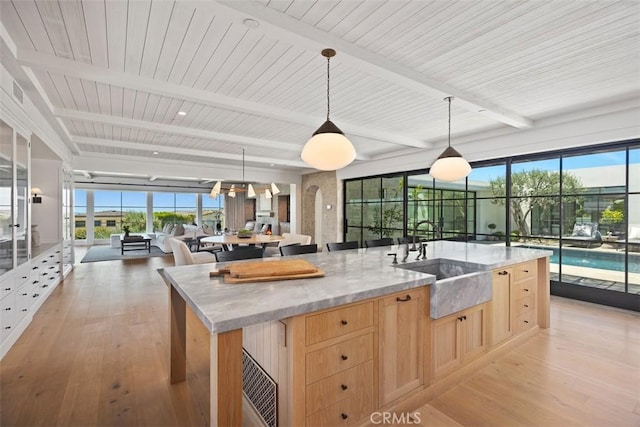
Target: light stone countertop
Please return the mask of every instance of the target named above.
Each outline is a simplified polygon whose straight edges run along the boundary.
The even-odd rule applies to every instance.
[[[209,273],[227,263],[215,263],[164,268],[158,270],[165,281],[176,289],[209,331],[219,333],[267,321],[280,319],[431,284],[435,283],[435,276],[429,274],[393,267],[391,253],[398,253],[398,262],[403,258],[405,245],[300,255],[326,272],[325,277],[244,284],[224,284],[222,278],[209,278]],[[442,258],[462,262],[479,271],[483,271],[552,255],[551,251],[445,241],[429,242],[427,250],[427,259]],[[412,263],[417,253],[411,252],[407,261]],[[263,262],[269,262],[280,258],[264,258]]]

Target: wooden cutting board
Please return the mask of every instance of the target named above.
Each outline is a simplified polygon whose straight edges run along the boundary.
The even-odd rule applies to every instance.
[[[232,278],[237,278],[241,279],[248,278],[261,278],[274,276],[278,277],[305,274],[313,274],[320,270],[315,265],[303,259],[294,259],[292,260],[262,261],[258,261],[238,263],[231,264],[219,270],[210,273],[211,277],[224,274]]]

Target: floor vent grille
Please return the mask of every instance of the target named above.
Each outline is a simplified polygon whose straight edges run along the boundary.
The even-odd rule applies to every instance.
[[[273,380],[255,360],[243,349],[243,391],[245,396],[263,420],[265,424],[270,427],[277,427],[277,385]]]

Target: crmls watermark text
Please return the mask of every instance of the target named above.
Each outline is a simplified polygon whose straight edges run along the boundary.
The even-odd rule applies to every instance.
[[[420,424],[421,420],[419,412],[405,412],[401,413],[389,412],[373,412],[370,416],[370,422],[377,425],[382,424],[404,424],[408,425],[415,424]]]

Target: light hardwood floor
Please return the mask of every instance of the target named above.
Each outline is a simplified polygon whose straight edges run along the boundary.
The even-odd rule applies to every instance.
[[[125,426],[129,425],[166,426],[207,425],[209,411],[208,334],[193,315],[188,311],[188,337],[187,382],[172,386],[168,385],[168,291],[155,269],[172,265],[172,257],[160,257],[143,260],[77,264],[73,273],[55,291],[36,315],[33,322],[0,364],[0,426]],[[542,331],[527,343],[486,367],[417,410],[423,426],[489,425],[494,426],[640,426],[640,314],[554,297],[552,301],[552,328]]]

